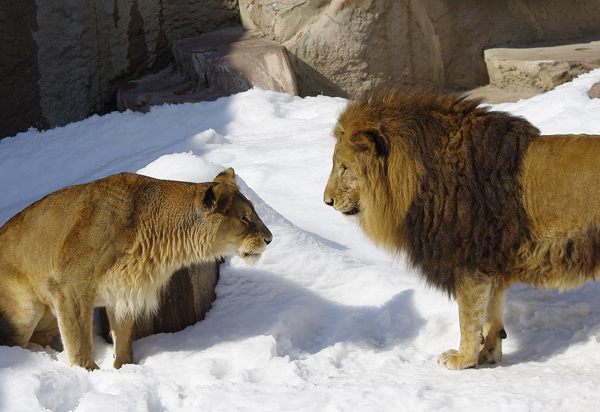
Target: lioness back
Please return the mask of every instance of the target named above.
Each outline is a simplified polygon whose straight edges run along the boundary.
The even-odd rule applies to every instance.
[[[0,229],[0,260],[4,263],[10,262],[29,276],[46,276],[48,271],[55,269],[64,260],[70,259],[70,255],[80,253],[73,245],[82,243],[84,239],[92,247],[104,244],[108,253],[102,257],[110,260],[131,241],[135,225],[133,209],[139,193],[143,193],[151,183],[146,177],[127,173],[123,173],[87,184],[67,187],[48,195],[17,214]],[[31,253],[35,253],[36,258],[32,259]]]
[[[29,341],[45,345],[59,330],[70,362],[89,369],[94,369],[91,328],[94,307],[106,306],[115,345],[115,368],[131,361],[131,328],[136,317],[157,310],[159,293],[175,270],[190,264],[236,254],[251,262],[257,260],[273,236],[257,215],[252,204],[240,192],[231,168],[210,182],[199,184],[160,180],[128,173],[114,175],[90,183],[64,188],[41,199],[14,216],[0,230],[0,344],[27,346]]]

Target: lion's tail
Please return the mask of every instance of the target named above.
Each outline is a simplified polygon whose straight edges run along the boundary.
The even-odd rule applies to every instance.
[[[584,230],[579,230],[569,233],[565,236],[556,236],[534,237],[519,250],[518,261],[517,281],[523,282],[538,287],[556,288],[563,290],[575,288],[580,286],[587,281],[598,279],[600,267],[600,230],[595,224]]]

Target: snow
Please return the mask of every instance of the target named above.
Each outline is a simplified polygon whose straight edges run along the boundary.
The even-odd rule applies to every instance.
[[[600,286],[594,283],[564,294],[517,285],[509,291],[505,314],[507,333],[503,363],[459,372],[446,370],[435,363],[441,352],[459,346],[458,307],[440,293],[425,286],[417,274],[406,269],[402,257],[390,257],[370,244],[357,227],[322,202],[322,193],[329,174],[334,143],[330,130],[348,101],[324,96],[301,98],[255,89],[212,102],[154,107],[147,113],[111,113],[43,132],[32,130],[0,141],[0,224],[34,201],[59,188],[124,171],[177,180],[208,181],[227,167],[234,167],[242,190],[254,203],[258,213],[275,236],[259,263],[251,267],[235,256],[223,263],[215,302],[204,320],[178,333],[155,335],[133,342],[134,364],[112,369],[112,347],[95,335],[95,358],[101,369],[93,372],[68,365],[63,353],[33,345],[28,349],[0,346],[0,411],[378,411],[593,411],[600,405],[600,307],[597,303]],[[600,79],[599,69],[545,94],[527,100],[492,106],[527,118],[545,133],[600,133],[600,99],[588,99],[587,90]]]

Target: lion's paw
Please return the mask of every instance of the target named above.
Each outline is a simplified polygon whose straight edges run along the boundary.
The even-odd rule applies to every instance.
[[[507,337],[506,333],[503,328],[499,333],[490,333],[485,339],[485,343],[482,349],[479,353],[478,364],[493,364],[501,362],[502,358],[502,341]]]
[[[438,359],[438,364],[449,369],[456,370],[461,370],[471,368],[475,368],[477,365],[477,361],[473,359],[460,355],[457,350],[449,350],[441,355]]]
[[[495,364],[501,362],[502,358],[502,350],[494,347],[490,347],[492,348],[482,350],[479,355],[478,360],[478,364],[482,365],[483,364]]]

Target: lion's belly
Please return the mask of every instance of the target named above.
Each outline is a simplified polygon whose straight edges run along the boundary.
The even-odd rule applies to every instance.
[[[600,224],[600,137],[587,135],[569,136],[542,136],[531,143],[523,162],[523,171],[521,177],[524,205],[531,221],[533,233],[539,235],[558,235],[576,230],[584,230],[592,224]]]

